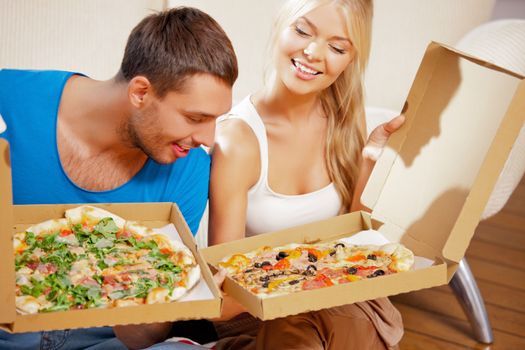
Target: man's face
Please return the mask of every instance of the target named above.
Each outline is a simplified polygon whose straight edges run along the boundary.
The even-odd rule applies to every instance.
[[[200,74],[187,78],[182,89],[176,92],[168,92],[161,100],[150,91],[143,95],[142,103],[133,113],[126,128],[133,146],[138,147],[151,158],[159,163],[166,164],[172,163],[188,154],[190,149],[202,145],[209,147],[213,144],[216,118],[228,112],[231,108],[232,94],[231,88],[228,84],[209,74]]]

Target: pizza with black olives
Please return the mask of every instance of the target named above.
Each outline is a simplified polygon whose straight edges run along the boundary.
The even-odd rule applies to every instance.
[[[66,211],[65,218],[43,222],[14,235],[14,244],[16,275],[16,301],[17,311],[22,314],[76,309],[113,307],[168,302],[178,299],[200,280],[200,268],[190,250],[185,246],[136,222],[129,221],[102,209],[89,206],[82,206]]]
[[[334,285],[348,283],[409,270],[414,262],[414,256],[412,252],[401,244],[393,243],[380,246],[366,245],[349,245],[339,241],[314,244],[291,244],[274,248],[266,246],[244,254],[234,254],[223,259],[219,266],[226,269],[230,277],[245,288],[261,297],[267,297],[305,290],[317,289]]]

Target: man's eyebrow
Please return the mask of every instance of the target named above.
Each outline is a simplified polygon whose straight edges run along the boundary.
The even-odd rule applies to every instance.
[[[309,19],[304,16],[302,16],[297,19],[301,19],[303,20],[311,27],[317,32],[318,29],[316,25],[309,20]],[[345,41],[352,45],[352,41],[349,39],[345,37],[338,36],[334,36],[330,38],[336,40],[341,41]]]
[[[197,117],[210,118],[216,118],[217,116],[215,115],[200,111],[190,111],[186,110],[185,109],[184,114],[193,116]]]

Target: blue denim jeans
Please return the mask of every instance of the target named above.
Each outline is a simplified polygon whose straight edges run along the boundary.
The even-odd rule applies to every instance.
[[[208,350],[208,348],[203,347],[199,346],[176,342],[170,342],[166,341],[168,342],[159,343],[150,347],[144,350]]]
[[[117,339],[111,327],[101,327],[97,328],[92,328],[72,330],[27,333],[11,334],[0,330],[0,350],[74,350],[78,349],[95,350],[127,350],[127,347]]]

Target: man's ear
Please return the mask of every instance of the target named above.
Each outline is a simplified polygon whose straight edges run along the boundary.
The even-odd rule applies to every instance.
[[[152,90],[152,86],[150,82],[146,77],[142,76],[136,76],[130,80],[128,84],[128,96],[131,103],[135,108],[142,108],[148,100],[149,95],[152,95],[153,91]]]

